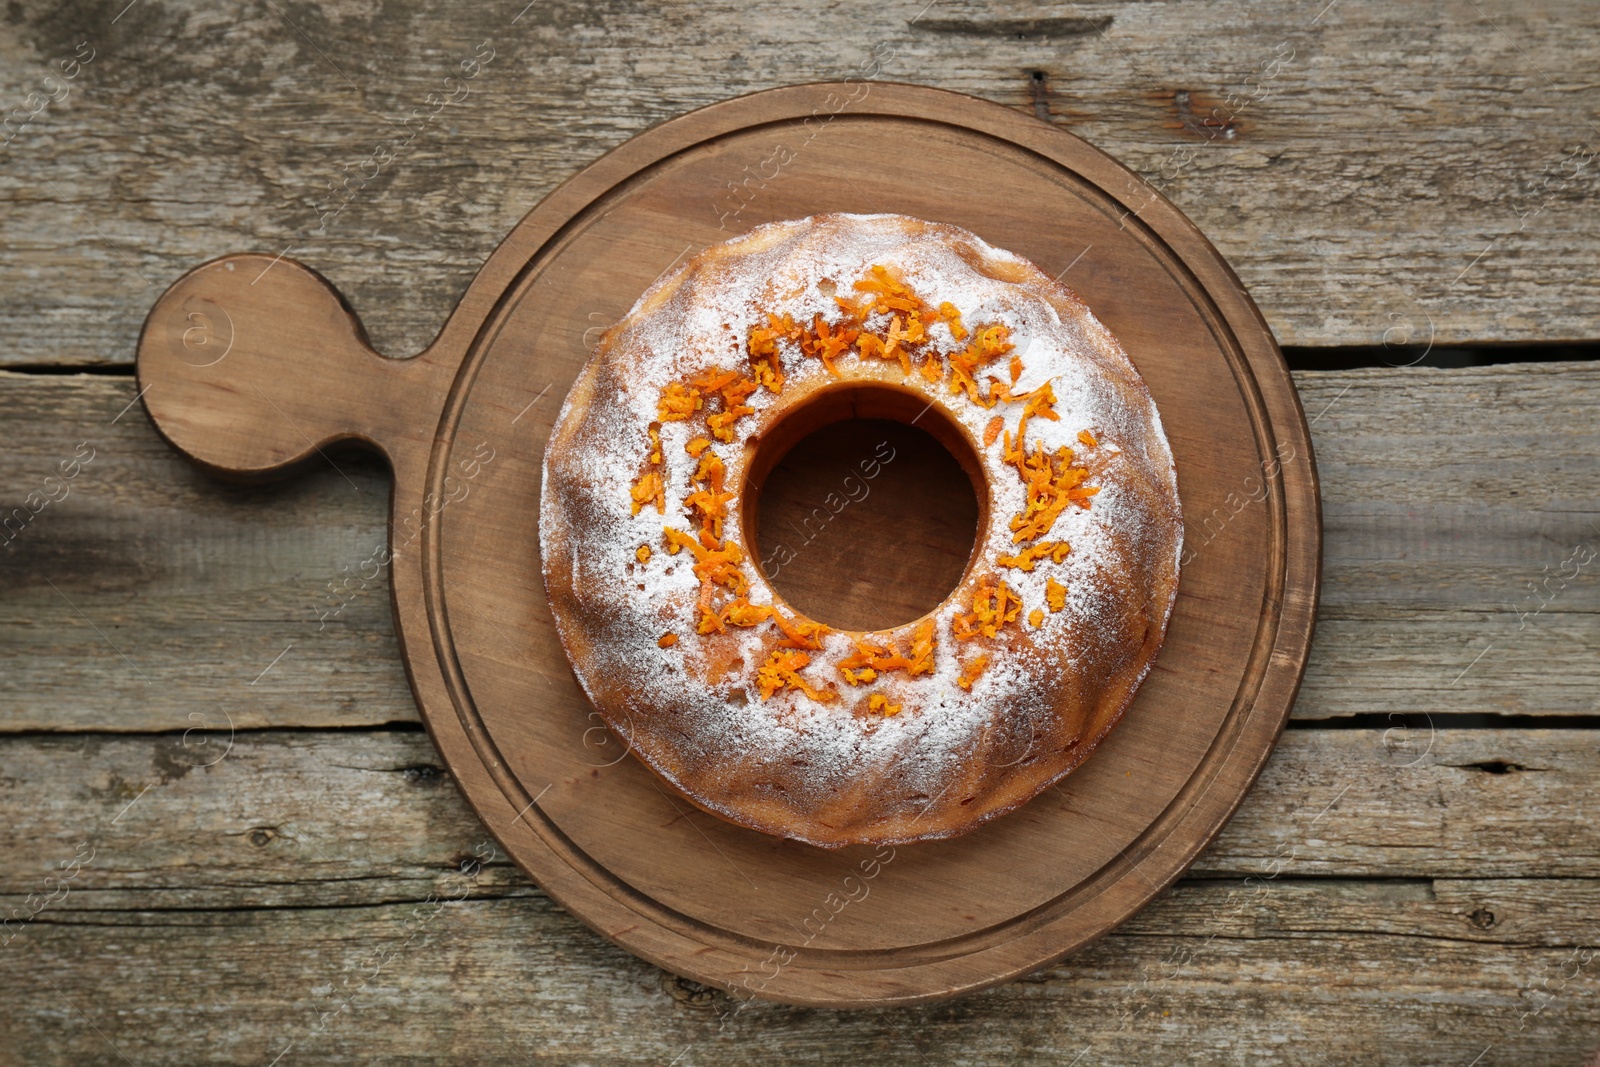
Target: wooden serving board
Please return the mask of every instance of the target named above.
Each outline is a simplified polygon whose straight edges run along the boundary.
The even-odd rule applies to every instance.
[[[1318,490],[1304,415],[1272,335],[1232,272],[1193,225],[1138,177],[1081,140],[1000,106],[926,88],[861,82],[792,87],[739,98],[674,119],[623,144],[551,193],[491,256],[432,345],[418,357],[393,361],[372,352],[355,317],[325,280],[291,260],[239,254],[203,265],[176,282],[152,310],[139,345],[138,370],[145,406],[166,440],[224,478],[274,477],[347,439],[384,454],[394,470],[391,573],[396,623],[423,721],[462,790],[505,849],[551,897],[613,942],[682,976],[799,1005],[876,1006],[931,1000],[998,983],[1060,958],[1128,918],[1181,872],[1219,831],[1261,769],[1287,717],[1306,661],[1317,595],[1320,543]],[[1154,393],[1175,453],[1188,533],[1181,591],[1163,652],[1123,722],[1084,766],[1020,810],[960,839],[899,848],[825,851],[726,825],[670,793],[606,733],[570,673],[543,597],[537,534],[542,451],[563,397],[597,338],[655,278],[701,248],[762,222],[825,211],[894,212],[961,225],[1066,279],[1121,341]]]

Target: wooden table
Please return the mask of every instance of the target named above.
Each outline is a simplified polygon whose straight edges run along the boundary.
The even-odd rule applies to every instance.
[[[316,4],[275,0],[188,12],[155,0],[68,7],[33,0],[9,8],[0,82],[10,114],[0,176],[0,367],[4,604],[0,619],[0,914],[20,917],[0,930],[0,1062],[655,1062],[1214,1063],[1581,1064],[1600,1044],[1600,831],[1593,814],[1600,773],[1600,353],[1582,339],[1600,336],[1600,7],[1471,0],[1414,8],[1365,2],[1068,5],[1028,19],[997,3],[862,5]],[[385,536],[386,472],[357,457],[280,488],[226,488],[187,466],[156,437],[135,400],[131,363],[141,319],[161,289],[190,265],[231,250],[281,251],[314,265],[350,296],[381,350],[404,355],[422,348],[490,249],[545,192],[604,149],[681,110],[772,85],[845,77],[922,82],[1000,101],[1080,134],[1154,180],[1232,261],[1294,361],[1324,483],[1325,575],[1318,640],[1290,729],[1240,813],[1184,879],[1115,935],[1029,980],[928,1009],[848,1013],[731,1002],[622,953],[564,914],[503,859],[480,864],[485,838],[422,734],[397,654],[384,575],[370,560]]]

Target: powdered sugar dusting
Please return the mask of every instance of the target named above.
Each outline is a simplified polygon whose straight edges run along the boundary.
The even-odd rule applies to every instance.
[[[1027,262],[959,229],[894,216],[831,215],[771,224],[703,253],[651,288],[603,341],[563,406],[546,457],[540,536],[559,627],[581,682],[602,713],[655,769],[708,807],[754,825],[736,799],[718,793],[718,784],[751,792],[751,803],[807,815],[836,807],[867,784],[878,812],[908,811],[956,782],[977,783],[970,761],[995,747],[994,738],[1059,725],[1063,706],[1092,707],[1110,675],[1129,668],[1151,626],[1164,627],[1174,593],[1181,534],[1172,457],[1153,403],[1114,338],[1077,300]],[[660,423],[665,515],[648,505],[634,515],[632,498],[663,389],[713,368],[748,369],[747,337],[771,313],[838,324],[844,317],[835,299],[877,264],[888,267],[929,304],[953,303],[967,329],[1006,325],[1023,367],[1015,393],[1051,383],[1058,420],[1032,417],[1025,428],[1029,447],[1074,449],[1100,491],[1087,510],[1068,506],[1047,537],[1073,546],[1065,559],[1024,570],[998,567],[996,557],[1016,550],[1008,522],[1026,508],[1027,489],[996,443],[980,447],[992,418],[1015,437],[1025,404],[979,405],[891,362],[842,356],[836,364],[847,379],[910,388],[967,431],[979,453],[991,499],[970,576],[933,615],[936,647],[932,674],[885,673],[859,688],[841,683],[837,664],[857,651],[851,634],[828,633],[803,673],[816,687],[836,686],[841,699],[823,703],[791,688],[762,699],[753,678],[782,635],[772,623],[698,635],[700,583],[688,552],[666,553],[664,527],[690,528],[687,502],[697,461],[684,446],[704,431],[695,422]],[[783,392],[759,389],[745,402],[756,411],[735,424],[735,441],[712,443],[734,496],[725,535],[739,541],[743,481],[759,437],[799,399],[834,379],[819,361],[782,342]],[[956,640],[952,628],[983,576],[999,576],[1022,598],[1021,620],[992,639]],[[753,604],[773,604],[774,593],[747,546],[743,574]],[[962,347],[943,321],[930,327],[927,345],[943,354]],[[982,650],[990,663],[968,691],[957,684],[965,663]],[[859,713],[871,692],[905,708],[893,717]],[[870,635],[908,650],[915,623]],[[1051,578],[1067,587],[1065,609],[1049,611],[1046,587]],[[1035,608],[1043,612],[1041,627],[1026,625]],[[1086,450],[1079,432],[1092,434],[1098,445]]]

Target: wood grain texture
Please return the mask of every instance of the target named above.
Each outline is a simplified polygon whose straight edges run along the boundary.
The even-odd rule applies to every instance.
[[[486,836],[425,736],[415,731],[251,731],[231,735],[225,730],[149,737],[40,736],[7,740],[0,809],[11,813],[0,837],[0,896],[22,898],[85,840],[95,855],[72,884],[70,900],[99,909],[299,907],[421,899],[420,890],[459,869]],[[1288,730],[1256,790],[1190,873],[1190,877],[1476,878],[1600,878],[1600,829],[1571,797],[1593,788],[1600,775],[1600,755],[1585,731],[1415,730]],[[502,855],[480,877],[474,892],[505,893],[529,884]]]
[[[369,564],[387,537],[388,474],[373,459],[335,454],[331,468],[289,485],[243,488],[220,483],[182,460],[156,435],[137,403],[131,378],[6,376],[4,499],[10,506],[0,563],[6,570],[5,685],[18,687],[6,702],[13,711],[30,710],[12,722],[12,729],[144,729],[145,713],[165,704],[168,710],[148,720],[150,729],[188,729],[196,712],[221,725],[224,710],[240,728],[263,725],[346,725],[418,718],[399,660],[386,573]],[[93,455],[64,486],[65,498],[27,503],[86,443]],[[28,520],[18,529],[17,507]]]
[[[852,1014],[751,1004],[718,1031],[728,999],[644,965],[581,927],[501,861],[408,943],[419,902],[460,892],[480,830],[420,733],[350,730],[248,734],[209,772],[206,726],[361,727],[416,718],[393,631],[387,577],[366,564],[386,535],[387,474],[360,457],[287,486],[239,491],[182,464],[148,428],[128,379],[0,376],[0,503],[17,508],[87,440],[97,458],[0,550],[0,733],[0,773],[0,912],[8,914],[89,833],[104,843],[70,897],[0,949],[0,1062],[269,1062],[281,1059],[739,1063],[761,1054],[794,1062],[1209,1063],[1581,1064],[1596,1052],[1595,970],[1572,951],[1597,942],[1593,835],[1579,817],[1594,788],[1593,743],[1584,732],[1431,731],[1425,714],[1591,715],[1600,710],[1600,588],[1593,569],[1558,577],[1600,511],[1593,418],[1600,368],[1591,364],[1443,372],[1367,371],[1297,376],[1318,449],[1327,522],[1322,618],[1296,718],[1379,717],[1377,730],[1290,730],[1245,807],[1189,878],[1100,944],[1035,978],[932,1009]],[[541,4],[511,23],[521,6],[239,3],[193,12],[159,1],[26,2],[0,15],[0,89],[23,111],[80,40],[97,50],[68,87],[0,151],[0,315],[10,367],[127,365],[153,295],[196,262],[244,247],[307,258],[353,298],[383,352],[421,350],[510,224],[583,162],[681,110],[770,85],[874,72],[981,95],[1074,130],[1156,181],[1229,257],[1284,344],[1554,340],[1596,336],[1595,8],[1459,1],[1393,11],[1360,4],[1082,5],[1033,21],[991,2],[896,9]],[[488,39],[497,57],[374,178],[355,177],[382,142]],[[347,176],[356,195],[319,229]]]
[[[673,978],[596,939],[543,898],[426,902],[294,911],[76,912],[38,923],[0,961],[7,983],[28,984],[27,971],[47,974],[55,987],[7,1002],[8,1046],[26,1063],[132,1062],[260,1064],[294,1062],[654,1063],[745,1064],[755,1051],[790,1063],[833,1064],[846,1060],[977,1065],[1092,1063],[1301,1064],[1308,1058],[1392,1065],[1576,1065],[1596,1051],[1593,949],[1558,944],[1481,943],[1436,931],[1470,926],[1456,912],[1488,903],[1580,927],[1598,897],[1594,882],[1543,885],[1491,881],[1430,889],[1355,882],[1271,887],[1261,904],[1242,886],[1179,885],[1145,915],[1162,932],[1124,929],[1049,972],[942,1007],[862,1013],[735,1004],[706,988]],[[460,891],[441,879],[440,896]]]
[[[296,252],[324,270],[365,316],[380,352],[415,353],[431,338],[479,265],[516,219],[579,166],[652,124],[697,106],[775,85],[856,77],[920,82],[988,98],[1075,131],[1153,180],[1220,246],[1287,345],[1591,338],[1600,291],[1600,235],[1590,223],[1600,188],[1592,81],[1600,16],[1591,5],[1446,2],[1406,11],[1320,2],[1077,5],[1068,17],[1029,22],[993,0],[924,9],[922,0],[864,11],[847,4],[600,5],[557,2],[517,12],[500,5],[229,3],[199,13],[148,0],[125,12],[118,0],[30,1],[9,6],[0,71],[7,106],[29,110],[82,41],[95,55],[8,144],[0,177],[0,242],[8,296],[0,315],[10,365],[128,363],[151,298],[187,268],[228,251]],[[708,215],[727,189],[706,188]],[[1079,252],[1064,248],[1053,273]]]
[[[386,575],[371,562],[386,533],[387,476],[372,459],[334,454],[336,465],[294,483],[255,489],[228,487],[195,471],[154,436],[137,406],[112,423],[136,392],[126,378],[0,375],[0,494],[15,508],[86,441],[98,450],[61,501],[48,504],[0,552],[13,609],[0,623],[8,665],[0,675],[0,722],[5,730],[182,730],[221,702],[237,727],[354,725],[416,720],[394,637]],[[1600,402],[1600,365],[1571,363],[1441,371],[1421,369],[1300,373],[1297,379],[1317,447],[1328,520],[1319,633],[1295,715],[1304,720],[1394,714],[1590,715],[1600,709],[1600,583],[1593,564],[1562,586],[1562,564],[1579,545],[1600,545],[1600,476],[1593,462],[1600,440],[1589,412]],[[1191,516],[1190,544],[1204,550],[1205,516]]]
[[[418,543],[391,568],[396,631],[423,722],[469,802],[521,868],[587,925],[647,960],[717,985],[799,1004],[880,1007],[937,1000],[1002,982],[1064,956],[1126,919],[1187,867],[1224,824],[1263,765],[1288,715],[1306,662],[1316,601],[1322,525],[1308,431],[1287,367],[1257,309],[1195,226],[1120,164],[1079,139],[987,102],[915,86],[831,83],[743,96],[663,123],[586,168],[522,220],[483,267],[428,350],[408,361],[377,357],[344,300],[295,258],[232,254],[193,269],[160,295],[140,336],[137,375],[143,404],[163,438],[204,468],[235,481],[296,472],[346,438],[379,451],[393,473],[391,540]],[[1270,478],[1275,490],[1185,565],[1182,586],[1154,584],[1152,614],[1132,621],[1122,639],[1140,646],[1090,706],[1030,741],[1050,751],[1047,759],[983,742],[999,791],[972,784],[919,813],[906,806],[861,832],[801,803],[759,819],[729,794],[673,793],[672,757],[604,691],[590,688],[593,705],[567,676],[584,595],[560,583],[574,562],[530,550],[530,517],[541,514],[541,476],[570,476],[543,457],[558,398],[587,386],[592,308],[624,307],[691,249],[723,239],[695,207],[700,189],[773,149],[774,132],[849,109],[782,162],[783,191],[767,195],[763,213],[791,219],[829,211],[847,187],[885,209],[949,221],[1038,260],[1072,236],[1089,241],[1074,287],[1129,352],[1158,407],[1191,510],[1209,513],[1234,486]],[[898,860],[897,879],[848,911],[826,911],[815,930],[816,884],[852,871],[874,879],[885,857],[800,847],[903,844],[947,837]],[[751,507],[760,481],[753,436],[725,459]],[[791,405],[759,424],[763,445],[804,420]],[[599,724],[632,746],[597,758],[590,740]],[[1032,796],[1026,810],[981,834],[963,832]],[[940,395],[931,393],[883,413],[909,421]],[[727,893],[720,865],[738,872],[750,891]],[[724,814],[703,827],[681,800]],[[891,173],[872,164],[874,150],[899,157]]]
[[[1380,730],[1294,730],[1285,735],[1259,786],[1192,874],[1100,944],[1022,982],[934,1008],[887,1012],[835,1012],[738,1003],[630,958],[562,913],[503,861],[473,865],[484,832],[418,732],[256,732],[208,752],[222,737],[8,739],[0,809],[27,814],[0,830],[0,914],[11,913],[67,857],[88,855],[65,895],[0,946],[0,982],[28,993],[0,1001],[10,1051],[29,1064],[114,1059],[107,1041],[135,1062],[268,1062],[292,1042],[296,1055],[336,1062],[450,1057],[485,1062],[659,1062],[692,1047],[689,1063],[747,1063],[752,1041],[785,1061],[827,1063],[853,1057],[976,1064],[1060,1062],[1090,1048],[1084,1062],[1303,1063],[1311,1052],[1336,1062],[1464,1064],[1490,1046],[1481,1063],[1577,1064],[1595,1045],[1600,839],[1570,795],[1594,789],[1600,763],[1588,731],[1447,730],[1400,766]],[[38,780],[62,783],[39,803]],[[1478,766],[1498,761],[1523,768],[1499,773]]]

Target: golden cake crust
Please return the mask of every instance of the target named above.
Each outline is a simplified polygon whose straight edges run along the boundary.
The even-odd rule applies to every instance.
[[[1119,345],[1074,294],[1023,259],[991,247],[966,230],[900,216],[823,215],[769,225],[705,250],[651,288],[603,338],[569,393],[546,450],[539,534],[548,599],[576,677],[603,718],[649,768],[698,806],[743,826],[816,844],[899,843],[955,836],[1020,805],[1080,764],[1122,715],[1160,648],[1177,589],[1182,523],[1172,456],[1148,391]],[[869,633],[834,632],[792,610],[770,586],[746,536],[746,480],[772,464],[796,428],[829,408],[904,416],[928,411],[981,490],[978,542],[963,581],[936,610],[908,625]]]

